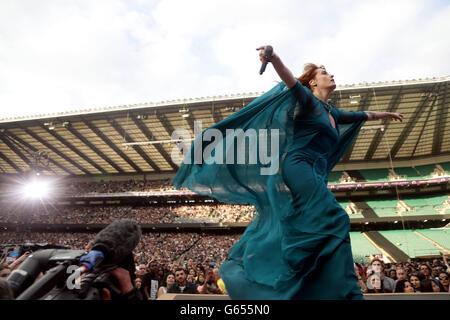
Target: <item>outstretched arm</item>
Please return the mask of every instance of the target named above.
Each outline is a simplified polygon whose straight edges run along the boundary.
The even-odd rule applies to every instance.
[[[399,113],[385,112],[365,111],[368,117],[367,121],[374,120],[384,119],[387,118],[393,120],[398,120],[401,122],[403,119],[403,115]]]
[[[297,82],[297,80],[293,75],[291,71],[285,66],[278,55],[274,52],[273,53],[271,57],[272,58],[266,59],[263,55],[264,46],[260,46],[262,47],[255,49],[260,51],[259,55],[262,63],[266,63],[271,62],[274,68],[281,79],[286,85],[288,88],[292,88]]]

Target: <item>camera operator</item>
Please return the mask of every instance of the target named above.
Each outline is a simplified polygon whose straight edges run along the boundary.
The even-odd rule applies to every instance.
[[[143,300],[142,294],[135,284],[136,274],[135,275],[136,268],[133,254],[132,252],[136,247],[140,240],[142,232],[136,221],[125,219],[121,220],[116,220],[100,232],[92,241],[89,245],[91,251],[80,259],[80,264],[89,270],[99,273],[106,272],[116,279],[120,290],[119,299],[132,300]],[[114,294],[106,287],[101,288],[101,295],[102,299],[107,300],[113,299]]]
[[[142,296],[134,284],[135,276],[135,264],[132,252],[139,242],[142,234],[139,226],[135,221],[125,219],[117,220],[99,232],[92,241],[90,251],[65,249],[66,250],[52,249],[38,250],[31,255],[15,270],[8,276],[7,280],[17,300],[96,300],[100,299],[109,300],[142,300]],[[45,274],[40,280],[36,281],[40,272]],[[69,272],[69,267],[80,266],[75,270]]]
[[[143,300],[142,294],[139,290],[136,285],[133,285],[129,271],[123,268],[119,267],[112,270],[108,273],[116,278],[119,284],[121,292],[120,300]],[[110,290],[107,288],[103,288],[101,294],[102,300],[112,300],[112,296]]]

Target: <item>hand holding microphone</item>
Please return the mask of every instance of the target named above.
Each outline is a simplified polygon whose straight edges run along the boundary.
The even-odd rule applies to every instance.
[[[262,46],[256,49],[257,50],[261,50],[260,53],[260,59],[262,63],[260,70],[260,75],[262,75],[262,74],[265,70],[268,62],[270,62],[273,56],[273,47],[269,45],[265,46]]]
[[[88,254],[84,255],[80,258],[80,268],[82,272],[83,273],[89,271],[90,271],[96,266],[100,264],[104,259],[104,255],[102,251],[96,250],[91,250]]]

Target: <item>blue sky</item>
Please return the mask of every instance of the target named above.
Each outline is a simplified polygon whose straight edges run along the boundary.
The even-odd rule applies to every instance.
[[[239,93],[260,92],[269,90],[278,78],[270,65],[262,77],[258,72],[260,65],[255,47],[270,43],[295,75],[300,75],[304,64],[310,62],[324,64],[334,76],[338,85],[380,81],[403,80],[450,75],[450,1],[421,1],[423,0],[367,1],[333,0],[326,1],[262,0],[257,1],[173,0],[148,1],[140,0],[64,0],[2,0],[0,6],[0,118],[5,118],[151,102]]]

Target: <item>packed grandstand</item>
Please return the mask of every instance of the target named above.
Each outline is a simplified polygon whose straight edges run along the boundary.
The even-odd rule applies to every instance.
[[[249,94],[191,99],[89,110],[80,112],[0,120],[0,241],[3,259],[14,248],[51,245],[85,249],[98,231],[117,219],[127,218],[135,220],[141,225],[143,236],[134,253],[136,263],[141,266],[156,262],[165,271],[189,264],[208,266],[213,261],[217,267],[226,259],[229,248],[239,240],[241,234],[258,213],[248,204],[234,205],[219,203],[214,199],[196,194],[186,189],[177,190],[169,183],[179,166],[171,155],[182,150],[179,144],[188,142],[173,137],[174,130],[183,129],[194,137],[199,122],[204,129],[242,108],[260,94]],[[355,262],[366,267],[376,257],[388,264],[402,264],[440,259],[450,254],[450,138],[450,120],[449,111],[450,77],[354,85],[338,87],[331,97],[333,103],[347,110],[367,110],[399,112],[405,115],[402,123],[382,121],[365,126],[352,147],[329,176],[328,183],[337,200],[349,215],[351,226],[351,242]],[[23,191],[32,180],[43,182],[28,190],[32,194],[25,195]],[[48,194],[43,194],[44,183],[48,184]]]

